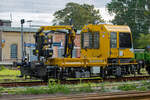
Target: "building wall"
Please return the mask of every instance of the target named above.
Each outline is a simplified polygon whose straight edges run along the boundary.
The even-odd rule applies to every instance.
[[[2,49],[2,61],[16,61],[16,60],[20,61],[21,59],[21,33],[19,32],[14,32],[8,31],[6,32],[2,32],[2,40],[5,40],[5,44],[3,48]],[[60,42],[62,43],[62,47],[64,46],[65,38],[65,34],[63,33],[54,33],[56,34],[52,34],[53,38],[53,42]],[[24,32],[24,42],[26,43],[30,43],[34,44],[35,40],[33,36],[36,33],[31,32],[33,33],[29,32]],[[76,57],[80,57],[80,36],[81,35],[77,34],[75,39],[75,43],[76,51],[75,50],[76,54],[77,52]],[[11,45],[13,44],[17,44],[17,58],[11,58]],[[55,46],[53,48],[54,52],[53,57],[58,57],[58,49],[61,47]],[[27,53],[28,56],[30,52],[30,50],[29,52],[30,48],[31,47],[26,47]]]
[[[2,32],[2,39],[5,40],[5,44],[3,48],[2,49],[2,60],[5,61],[13,61],[18,59],[19,61],[21,58],[21,33],[19,32]],[[34,43],[34,41],[33,34],[35,33],[24,33],[24,42],[29,43]],[[12,44],[16,44],[17,46],[17,58],[11,58],[11,53],[10,52],[11,48],[10,48]]]
[[[62,47],[64,47],[65,39],[65,34],[63,33],[55,33],[57,34],[53,34],[53,42],[61,42],[62,46],[61,47],[55,46],[57,47],[53,47],[54,51],[54,53],[53,57],[58,57],[58,49]],[[75,46],[76,52],[75,50],[76,56],[76,57],[80,57],[80,34],[77,34],[75,38],[75,42],[74,40],[75,44]]]

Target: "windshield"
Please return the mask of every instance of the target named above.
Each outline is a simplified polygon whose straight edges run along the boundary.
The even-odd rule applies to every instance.
[[[122,48],[132,48],[131,37],[130,33],[126,33],[120,32],[119,35],[119,47]]]

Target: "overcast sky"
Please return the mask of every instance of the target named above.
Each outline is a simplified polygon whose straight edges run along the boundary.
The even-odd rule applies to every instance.
[[[28,20],[33,20],[32,25],[38,24],[39,25],[50,25],[52,24],[51,20],[52,21],[54,17],[53,18],[53,13],[58,10],[63,9],[68,2],[74,2],[82,4],[84,3],[93,4],[97,10],[98,9],[99,9],[101,14],[104,19],[108,21],[109,20],[113,18],[113,16],[110,16],[107,11],[105,7],[106,4],[112,0],[1,0],[0,7],[0,19],[5,19],[10,20],[11,18],[13,22],[12,25],[15,26],[20,26],[20,19],[24,19],[23,18],[27,21]],[[25,26],[29,26],[29,23],[25,23]]]

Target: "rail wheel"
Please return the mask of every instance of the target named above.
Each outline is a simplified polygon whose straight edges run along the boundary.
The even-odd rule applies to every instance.
[[[119,65],[117,68],[116,66],[115,77],[118,78],[122,77],[121,68]]]
[[[100,70],[100,77],[105,78],[106,78],[106,68],[101,67]]]

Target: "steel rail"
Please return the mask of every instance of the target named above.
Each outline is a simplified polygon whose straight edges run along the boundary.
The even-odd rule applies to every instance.
[[[71,95],[67,96],[57,96],[42,98],[39,100],[73,100],[71,99],[78,100],[149,100],[150,98],[150,91],[143,92],[129,91],[130,92],[126,92],[110,93],[101,93],[103,94],[96,93],[92,93],[79,95],[75,95],[71,96],[73,95],[69,96]]]
[[[95,83],[110,82],[119,82],[132,81],[147,80],[149,80],[150,78],[150,76],[136,76],[134,77],[129,77],[115,78],[98,79],[87,79],[89,78],[85,79],[78,79],[66,80],[56,81],[58,80],[48,81],[50,82],[54,82],[62,84],[72,84],[87,83]],[[26,86],[34,86],[47,85],[48,83],[49,82],[39,81],[34,81],[32,82],[16,82],[4,83],[0,83],[0,86],[3,87],[11,87]]]

